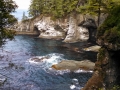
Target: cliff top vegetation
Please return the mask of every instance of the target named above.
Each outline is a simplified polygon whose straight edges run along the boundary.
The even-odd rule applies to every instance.
[[[97,38],[103,40],[105,42],[106,42],[118,45],[120,44],[120,5],[116,5],[112,8],[111,9],[109,15],[102,25],[99,27],[97,35]]]
[[[108,13],[110,9],[114,4],[119,2],[119,0],[31,0],[31,3],[29,9],[29,14],[31,17],[35,17],[42,14],[47,14],[55,18],[61,18],[65,17],[69,15],[73,12],[85,14],[91,14],[97,16],[98,16],[98,25],[99,27],[100,18],[100,14],[103,13]]]

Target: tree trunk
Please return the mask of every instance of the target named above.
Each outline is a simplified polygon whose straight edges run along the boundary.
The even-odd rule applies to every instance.
[[[99,0],[99,4],[98,11],[98,27],[100,23],[100,17],[101,11],[100,10],[101,4],[101,0]]]

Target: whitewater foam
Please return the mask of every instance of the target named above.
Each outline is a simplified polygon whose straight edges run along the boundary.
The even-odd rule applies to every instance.
[[[53,65],[54,64],[56,64],[62,60],[63,60],[63,56],[65,56],[63,54],[53,53],[51,54],[50,54],[43,56],[35,56],[29,59],[28,60],[29,63],[32,64],[38,64],[36,65],[43,64],[44,66],[45,67],[49,67]]]
[[[79,69],[79,70],[74,71],[74,73],[89,73],[87,72],[92,73],[94,72],[90,70],[83,70]]]

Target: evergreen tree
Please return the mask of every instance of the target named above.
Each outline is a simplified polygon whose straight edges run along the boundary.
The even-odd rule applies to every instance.
[[[120,40],[120,1],[115,0],[114,2],[117,4],[113,4],[115,5],[110,9],[110,12],[108,16],[105,21],[104,21],[102,25],[100,25],[99,29],[98,27],[97,38],[98,38],[106,42],[114,44],[118,44],[119,46]]]
[[[30,17],[34,16],[33,17],[39,15],[41,14],[39,13],[42,13],[44,9],[43,9],[45,5],[45,0],[31,0],[31,4],[29,8],[29,16],[32,16]]]
[[[86,4],[85,5],[80,7],[81,12],[87,14],[85,13],[93,14],[98,16],[98,25],[99,27],[100,17],[101,13],[109,13],[109,11],[114,5],[114,4],[113,0],[88,0]]]
[[[12,39],[13,37],[13,33],[14,35],[13,31],[6,29],[16,21],[18,20],[12,15],[11,16],[12,11],[13,13],[17,7],[17,6],[14,1],[10,0],[0,0],[0,45],[2,45],[5,40],[8,39]]]
[[[27,15],[26,17],[25,12],[23,12],[22,21],[26,20],[27,19]]]
[[[77,12],[79,12],[78,9],[80,6],[80,5],[85,3],[87,1],[85,0],[31,0],[31,4],[29,8],[29,15],[34,17],[34,16],[42,14],[48,14],[58,18],[61,17],[62,17],[69,14],[74,11]]]
[[[109,13],[110,7],[111,9],[113,5],[114,7],[115,2],[119,2],[119,0],[31,0],[31,4],[29,8],[29,15],[34,17],[34,16],[42,14],[48,14],[53,16],[54,17],[58,17],[56,18],[62,17],[68,15],[72,12],[76,12],[86,14],[93,14],[98,16],[98,25],[99,27],[100,17],[101,13]]]

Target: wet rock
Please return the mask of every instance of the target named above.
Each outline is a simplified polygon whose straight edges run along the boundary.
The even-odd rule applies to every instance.
[[[96,64],[88,60],[79,61],[71,60],[64,60],[58,63],[59,64],[52,65],[52,69],[53,68],[57,70],[64,70],[69,69],[67,70],[74,71],[79,69],[86,70],[93,70],[95,65]]]
[[[98,52],[101,47],[102,46],[94,45],[96,46],[92,46],[87,48],[82,49],[85,51],[91,51]]]
[[[41,62],[46,61],[44,60],[51,58],[49,56],[46,56],[42,57],[34,57],[29,60],[32,61],[37,62]]]

